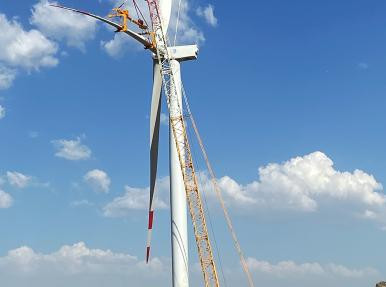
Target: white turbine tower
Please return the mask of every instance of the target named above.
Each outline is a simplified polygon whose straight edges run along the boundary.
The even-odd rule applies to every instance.
[[[189,267],[187,224],[187,202],[183,177],[180,165],[180,161],[175,142],[170,119],[169,122],[169,156],[170,178],[170,198],[171,220],[172,269],[172,278],[173,286],[177,287],[185,287],[189,286]],[[146,261],[149,257],[154,208],[154,203],[153,198],[155,190],[157,167],[160,118],[161,92],[162,83],[161,68],[157,59],[153,59],[153,89],[150,120],[150,193],[149,216],[149,227]],[[174,82],[177,93],[177,97],[174,101],[170,102],[170,110],[169,117],[177,117],[179,114],[179,107],[182,107],[182,94],[180,64],[181,61],[196,59],[198,50],[196,45],[188,46],[171,47],[170,51],[174,56],[171,65],[174,77]],[[171,0],[160,0],[160,13],[162,21],[162,30],[167,32],[169,23],[171,10]],[[184,142],[180,138],[177,142]],[[182,146],[179,150],[183,150]]]
[[[169,156],[170,178],[170,194],[171,228],[172,264],[172,282],[174,287],[189,287],[189,267],[187,224],[187,200],[181,166],[181,157],[184,157],[184,139],[181,138],[175,139],[170,119],[169,122]],[[114,22],[102,17],[86,12],[54,4],[52,6],[65,9],[92,17],[117,28],[117,32],[123,32],[130,36],[152,52],[153,64],[153,83],[150,118],[150,193],[149,212],[148,235],[146,253],[146,261],[149,260],[150,252],[151,234],[153,225],[154,211],[154,196],[156,184],[159,138],[161,107],[161,94],[163,82],[161,66],[157,57],[157,53],[156,49],[148,39],[141,34],[133,31],[127,28],[126,24],[128,20],[136,24],[145,25],[141,22],[136,22],[128,15],[120,14],[123,10],[119,10],[122,6],[114,10],[118,13],[112,16],[125,17],[123,25]],[[169,107],[169,117],[171,118],[180,116],[182,103],[182,87],[181,80],[180,63],[184,61],[193,60],[197,59],[198,48],[195,44],[185,46],[176,46],[167,48],[171,58],[171,68],[177,97],[170,98]],[[171,14],[172,0],[159,0],[159,15],[161,19],[162,30],[167,32]],[[177,151],[176,142],[180,143],[179,152]],[[152,37],[163,37],[163,35],[155,35]]]

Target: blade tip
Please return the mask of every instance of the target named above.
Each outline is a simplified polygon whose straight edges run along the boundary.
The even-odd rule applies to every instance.
[[[146,250],[146,264],[148,264],[150,256],[150,247],[147,247]]]

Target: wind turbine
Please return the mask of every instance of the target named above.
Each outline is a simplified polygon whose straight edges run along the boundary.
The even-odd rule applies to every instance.
[[[170,199],[171,221],[172,261],[172,274],[173,286],[184,287],[189,286],[188,273],[189,260],[188,251],[187,218],[187,201],[183,177],[180,165],[180,161],[176,145],[176,139],[169,121],[169,157],[170,179]],[[51,4],[52,6],[65,9],[91,17],[106,23],[116,28],[118,32],[123,32],[137,41],[147,49],[152,52],[153,68],[153,83],[150,113],[150,188],[149,211],[148,236],[146,250],[146,261],[148,262],[150,255],[151,237],[154,215],[154,197],[156,184],[159,138],[161,107],[162,76],[161,66],[157,58],[157,53],[155,45],[144,36],[130,29],[126,26],[127,20],[133,21],[130,15],[122,13],[122,5],[114,10],[116,12],[113,16],[124,17],[123,25],[114,22],[106,18],[83,11],[58,5]],[[169,115],[171,118],[179,116],[178,111],[178,107],[182,107],[182,97],[180,64],[185,61],[196,60],[198,53],[198,47],[195,45],[188,45],[184,46],[176,46],[168,48],[171,58],[171,67],[173,71],[175,88],[177,92],[177,97],[170,104],[171,109]],[[170,20],[172,0],[160,0],[159,5],[162,30],[167,32]]]
[[[169,25],[171,10],[171,0],[146,0],[149,8],[152,30],[149,30],[149,26],[144,18],[135,1],[133,0],[135,8],[143,18],[134,19],[127,10],[121,9],[123,5],[113,9],[114,13],[108,17],[119,17],[123,19],[122,24],[118,24],[105,18],[86,12],[57,5],[52,6],[65,9],[92,17],[108,24],[116,28],[118,32],[124,32],[152,52],[153,66],[153,85],[150,118],[150,191],[148,237],[146,251],[146,261],[149,261],[151,234],[154,216],[154,197],[156,182],[161,108],[161,95],[162,87],[166,97],[169,113],[169,150],[170,184],[171,232],[172,250],[172,282],[174,287],[189,287],[189,265],[187,227],[187,206],[189,206],[198,253],[205,284],[206,287],[219,285],[218,277],[208,233],[203,205],[198,187],[198,182],[194,166],[184,118],[182,111],[182,95],[186,100],[181,81],[180,62],[197,59],[198,49],[197,45],[177,46],[169,47],[166,32]],[[254,287],[253,282],[234,230],[212,168],[208,158],[196,125],[187,102],[185,101],[190,118],[212,180],[215,191],[222,207],[227,224],[230,231],[244,271],[247,275],[249,286]],[[128,28],[128,22],[132,22],[141,29],[142,33],[134,32]]]

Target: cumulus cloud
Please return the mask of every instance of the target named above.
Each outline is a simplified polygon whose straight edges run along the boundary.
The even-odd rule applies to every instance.
[[[196,11],[196,13],[198,16],[203,18],[210,26],[215,27],[217,26],[218,22],[218,21],[214,14],[214,6],[210,4],[206,7],[198,7]]]
[[[38,29],[25,30],[16,18],[8,19],[6,15],[0,13],[0,29],[2,32],[0,35],[0,90],[10,88],[19,70],[24,70],[29,72],[43,68],[56,67],[59,62],[57,55],[59,48],[58,44],[52,40],[64,41],[70,46],[84,50],[85,42],[94,38],[96,31],[96,21],[91,18],[76,14],[72,12],[50,7],[48,0],[41,0],[33,6],[30,19],[30,24],[34,25]]]
[[[28,70],[37,70],[42,67],[55,67],[58,63],[58,59],[54,56],[57,52],[58,48],[56,44],[45,37],[40,31],[33,29],[28,31],[24,30],[20,23],[19,23],[14,19],[9,21],[4,14],[0,14],[0,29],[2,32],[0,35],[0,63],[13,67],[22,68]],[[9,86],[10,83],[14,77],[14,75],[8,71],[4,81],[4,75],[2,82]]]
[[[0,105],[0,119],[4,118],[6,114],[6,111],[4,107]]]
[[[385,209],[386,196],[381,192],[383,188],[381,184],[377,182],[373,176],[361,170],[355,170],[352,172],[342,172],[335,169],[333,161],[322,152],[315,152],[304,156],[294,158],[282,163],[271,163],[266,166],[259,168],[259,179],[248,184],[244,185],[237,182],[229,176],[225,176],[219,179],[219,184],[228,204],[253,208],[286,209],[298,211],[311,212],[318,210],[322,204],[330,202],[351,204],[365,210],[380,209]],[[208,178],[204,179],[204,187],[210,189]]]
[[[42,0],[33,6],[32,15],[29,22],[35,26],[48,37],[61,41],[65,41],[70,46],[84,50],[85,42],[94,38],[96,31],[96,20],[92,18],[69,11],[64,10],[49,6],[50,3],[46,0]]]
[[[94,191],[107,193],[109,190],[111,181],[109,177],[106,172],[103,171],[98,169],[95,169],[88,172],[87,173],[84,177],[84,181],[94,189]]]
[[[0,90],[4,89],[8,89],[12,84],[16,76],[16,72],[15,69],[11,69],[4,66],[0,65]]]
[[[19,22],[15,18],[11,20],[7,19],[6,15],[0,13],[0,31],[3,31],[0,35],[0,90],[10,88],[17,74],[20,69],[28,72],[42,68],[47,68],[56,66],[59,62],[56,56],[58,49],[58,47],[56,43],[50,40],[42,33],[38,30],[34,29],[29,30],[25,30]]]
[[[331,275],[334,276],[350,278],[359,278],[371,276],[378,274],[377,270],[369,267],[361,269],[351,269],[345,266],[332,263],[324,265],[317,263],[306,263],[298,264],[293,261],[282,261],[276,264],[273,264],[266,261],[260,261],[254,258],[248,258],[247,261],[248,266],[252,272],[259,272],[269,274],[274,276],[283,277],[306,276],[312,275],[321,276]]]
[[[149,205],[149,188],[136,188],[125,186],[125,191],[124,195],[115,198],[103,208],[103,212],[105,216],[110,217],[119,217],[126,216],[130,211],[135,210],[144,210],[148,209]],[[167,199],[167,195],[169,190],[169,177],[165,177],[157,181],[156,185],[155,204],[155,208],[160,209],[168,209]]]
[[[176,44],[180,45],[185,44],[195,44],[200,45],[205,42],[205,37],[203,32],[199,29],[190,16],[191,12],[191,6],[188,0],[181,0],[180,7],[179,6],[179,1],[173,1],[172,7],[172,11],[169,28],[168,32],[171,39],[175,37],[175,32],[178,16],[178,10],[179,12],[178,31],[176,39],[177,39]]]
[[[90,149],[90,148],[83,144],[82,145],[81,139],[79,136],[77,139],[73,140],[67,140],[63,139],[53,140],[52,143],[57,151],[55,154],[55,156],[69,160],[83,160],[88,159],[90,158],[92,153]]]
[[[326,209],[338,205],[350,215],[360,215],[364,218],[371,219],[377,219],[386,221],[386,196],[382,193],[383,187],[372,175],[358,169],[352,172],[335,170],[333,161],[322,152],[315,152],[304,156],[296,157],[282,163],[272,163],[259,168],[258,179],[246,184],[239,183],[228,175],[218,179],[218,183],[225,201],[228,207],[250,212],[276,210],[299,212],[314,212],[321,209]],[[116,199],[105,207],[105,215],[125,213],[131,209],[146,209],[148,202],[148,188],[140,188],[126,187],[125,195]],[[198,172],[200,187],[208,194],[209,203],[213,202],[215,196],[210,178],[206,172]],[[157,193],[162,207],[166,207],[167,197],[169,189],[169,177],[160,180]]]
[[[10,194],[7,193],[0,189],[0,209],[5,209],[11,207],[13,203],[13,200]]]
[[[6,174],[7,179],[10,185],[11,185],[18,188],[24,188],[28,186],[31,182],[32,178],[31,176],[25,175],[21,173],[13,171],[13,172],[8,171]]]
[[[50,253],[40,253],[27,246],[11,250],[7,254],[0,258],[0,275],[5,286],[21,287],[28,286],[50,287],[55,286],[61,287],[70,286],[74,287],[89,286],[101,287],[106,285],[113,286],[124,286],[128,281],[130,286],[170,286],[170,259],[153,258],[148,265],[142,260],[130,254],[103,249],[90,248],[83,241],[72,245],[65,245]],[[263,276],[288,280],[294,279],[301,283],[295,286],[309,286],[311,281],[304,281],[304,277],[315,282],[315,286],[340,286],[344,285],[361,286],[360,284],[346,284],[355,280],[361,280],[367,283],[379,275],[378,271],[372,268],[355,269],[336,264],[306,263],[298,264],[292,261],[284,261],[274,264],[248,257],[247,263],[255,279],[262,283]],[[192,283],[198,286],[202,281],[200,269],[192,272]],[[241,279],[236,267],[227,273],[227,278],[231,282],[234,277]],[[269,286],[283,286],[282,284],[268,285]]]
[[[101,46],[104,51],[110,56],[114,58],[118,58],[122,57],[125,53],[127,51],[134,49],[135,45],[134,40],[129,37],[125,34],[121,33],[115,33],[114,38],[108,41],[101,41]]]
[[[22,286],[38,286],[42,287],[55,286],[71,286],[75,287],[82,286],[106,286],[106,281],[111,286],[121,286],[122,282],[130,282],[132,286],[157,285],[157,280],[163,283],[167,282],[164,274],[169,272],[168,263],[155,258],[147,265],[136,257],[123,253],[117,253],[110,250],[94,249],[87,247],[85,243],[80,242],[72,245],[64,245],[56,251],[52,253],[44,254],[36,252],[29,247],[25,246],[10,251],[4,257],[0,257],[0,274],[3,283],[7,286],[21,287]]]

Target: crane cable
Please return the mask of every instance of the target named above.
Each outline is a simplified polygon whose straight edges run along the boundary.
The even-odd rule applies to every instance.
[[[211,233],[211,235],[214,241],[214,244],[218,259],[220,269],[223,282],[224,282],[224,286],[227,287],[228,286],[224,272],[221,255],[217,242],[212,221],[210,210],[208,206],[207,198],[203,184],[204,180],[203,181],[203,176],[201,172],[198,172],[198,179],[202,193],[204,201],[204,208],[205,212],[208,216],[209,225]],[[193,160],[195,165],[196,166],[198,171],[201,171],[200,166],[197,160],[196,159],[196,155],[195,150],[192,143],[192,154],[194,154]],[[187,128],[187,132],[190,139],[191,138],[191,134],[190,129]],[[189,113],[188,116],[189,118]]]
[[[145,17],[144,16],[137,3],[135,0],[133,0],[133,4],[135,8],[137,15],[138,19],[142,19],[148,28],[149,26],[148,24]]]
[[[222,196],[221,191],[219,186],[213,169],[208,157],[207,153],[200,135],[195,121],[192,113],[190,109],[189,103],[183,86],[181,87],[184,100],[188,114],[202,153],[207,167],[210,175],[213,186],[216,192],[217,197],[220,202],[228,227],[233,239],[235,247],[238,253],[243,270],[247,277],[248,281],[250,287],[255,287],[246,261],[232,224],[228,211],[225,205],[225,202]]]
[[[178,10],[177,15],[176,25],[174,38],[174,42],[173,46],[177,45],[176,44],[176,42],[178,31],[179,21],[180,17],[181,1],[182,0],[179,0]]]

